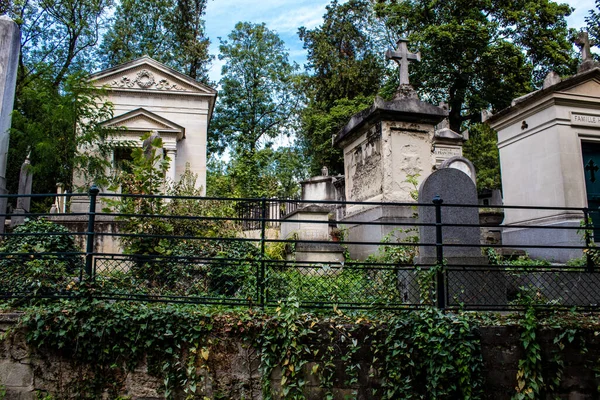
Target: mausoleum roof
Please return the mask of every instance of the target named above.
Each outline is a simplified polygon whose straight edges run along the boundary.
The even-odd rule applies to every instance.
[[[340,131],[335,137],[334,144],[337,145],[342,141],[347,140],[355,132],[363,126],[367,124],[379,121],[400,121],[426,123],[435,125],[448,116],[448,112],[437,106],[423,102],[416,98],[407,97],[399,100],[385,101],[380,97],[376,97],[374,103],[371,107],[359,112],[351,117],[349,121]]]
[[[488,118],[484,121],[492,126],[499,121],[507,117],[518,113],[544,98],[559,92],[565,92],[569,89],[583,84],[593,79],[600,81],[600,68],[597,67],[592,69],[587,70],[564,79],[550,86],[537,90],[513,100],[511,105]],[[596,97],[600,97],[599,92]]]

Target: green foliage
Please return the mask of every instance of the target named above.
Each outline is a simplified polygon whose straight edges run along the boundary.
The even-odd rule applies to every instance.
[[[50,75],[43,75],[21,88],[17,95],[10,134],[10,143],[7,169],[8,191],[17,193],[20,168],[27,154],[31,152],[31,171],[34,175],[32,193],[52,193],[56,191],[56,183],[60,182],[65,184],[68,191],[73,191],[71,184],[73,174],[78,173],[85,185],[95,182],[102,184],[107,183],[106,170],[111,164],[106,160],[111,148],[105,140],[110,136],[111,130],[102,127],[100,123],[112,117],[112,107],[111,103],[100,101],[104,91],[92,87],[81,73],[67,76],[60,88],[53,86]],[[87,153],[78,153],[78,149],[93,147],[96,151]],[[44,213],[50,207],[47,203],[44,207]]]
[[[477,179],[477,188],[479,192],[485,189],[501,189],[501,183],[499,153],[497,146],[497,133],[490,128],[488,124],[473,124],[469,129],[469,140],[466,141],[463,148],[464,156],[473,162],[476,167]]]
[[[48,304],[42,308],[34,309],[23,319],[22,324],[28,328],[27,339],[30,344],[42,349],[51,349],[71,358],[82,367],[82,372],[71,382],[67,382],[62,389],[61,398],[75,396],[79,398],[100,398],[105,391],[111,399],[119,395],[126,372],[131,371],[145,361],[151,374],[161,377],[163,382],[162,391],[167,399],[175,398],[176,393],[182,392],[191,398],[200,393],[202,377],[195,373],[196,367],[201,368],[210,355],[208,348],[214,324],[218,322],[211,314],[191,307],[158,306],[122,303],[115,305],[86,300],[73,302]]]
[[[104,35],[99,51],[104,60],[103,67],[107,68],[142,56],[147,55],[199,81],[207,82],[208,78],[207,74],[209,64],[212,57],[208,55],[209,39],[205,37],[205,32],[203,16],[206,8],[206,0],[124,0],[119,2],[118,6],[115,11],[115,19],[113,23]]]
[[[258,150],[248,157],[235,157],[226,164],[222,161],[214,159],[209,161],[207,175],[207,195],[221,197],[241,197],[292,198],[299,196],[300,186],[297,181],[307,178],[307,167],[305,161],[300,152],[294,145],[290,147],[266,148]]]
[[[33,0],[31,1],[11,1],[8,7],[9,15],[19,26],[21,30],[21,57],[17,79],[17,99],[19,98],[21,89],[36,81],[43,76],[54,88],[59,88],[67,77],[71,74],[92,69],[95,64],[93,54],[94,48],[98,42],[100,32],[105,25],[110,7],[114,4],[112,0]]]
[[[598,10],[600,7],[600,0],[595,0],[595,9],[589,10],[588,15],[585,19],[587,27],[586,28],[590,39],[591,45],[596,46],[600,45],[600,13]],[[598,56],[594,54],[594,57],[597,58]]]
[[[332,107],[326,107],[322,104],[310,102],[302,113],[301,122],[302,126],[299,132],[300,144],[310,163],[310,170],[313,175],[320,175],[320,171],[323,166],[328,166],[330,174],[344,174],[343,154],[341,150],[332,144],[332,136],[337,134],[342,127],[348,122],[352,115],[372,105],[373,96],[358,96],[352,99],[342,98],[334,101]]]
[[[521,342],[525,351],[525,355],[523,359],[519,360],[519,369],[517,373],[517,382],[516,393],[512,398],[516,400],[527,399],[535,399],[539,398],[545,386],[542,368],[541,348],[536,338],[537,320],[534,307],[531,307],[526,310],[525,316],[521,323],[522,328],[521,337]]]
[[[112,189],[120,188],[123,193],[149,196],[106,199],[107,207],[123,215],[118,217],[121,231],[129,235],[121,237],[124,252],[137,257],[135,262],[123,276],[105,276],[100,279],[109,288],[115,286],[145,292],[159,287],[163,294],[174,293],[194,296],[203,295],[254,298],[256,288],[255,273],[260,255],[258,248],[251,242],[235,239],[240,230],[231,220],[234,210],[233,203],[214,200],[198,200],[202,191],[196,187],[196,176],[188,170],[182,176],[180,180],[169,188],[164,179],[169,160],[162,157],[162,143],[160,138],[154,138],[151,143],[147,143],[147,149],[137,148],[132,151],[132,161],[124,163],[129,174],[117,174]],[[177,198],[166,200],[160,197],[151,197],[166,192]],[[151,137],[147,134],[141,138],[147,142]]]
[[[342,151],[332,145],[332,139],[347,122],[352,115],[371,105],[374,97],[381,87],[385,74],[383,60],[381,56],[382,40],[372,9],[372,2],[361,0],[352,0],[341,4],[336,0],[328,5],[321,26],[310,30],[303,27],[299,29],[299,35],[307,52],[307,68],[311,75],[305,78],[304,92],[308,102],[301,115],[301,128],[298,133],[302,147],[310,164],[311,173],[317,175],[323,166],[327,166],[331,174],[344,174]]]
[[[263,24],[252,24],[239,22],[226,40],[221,40],[219,59],[225,63],[222,69],[221,87],[209,136],[209,147],[212,152],[222,152],[226,149],[230,151],[231,161],[227,173],[230,177],[228,194],[245,197],[272,196],[290,190],[290,177],[297,178],[299,173],[303,175],[300,160],[293,149],[272,151],[273,140],[284,135],[289,136],[293,131],[297,109],[300,103],[299,88],[298,66],[289,62],[284,43],[275,32],[271,31]],[[285,173],[274,173],[283,165]]]
[[[422,52],[422,61],[411,66],[411,83],[432,102],[445,101],[449,106],[449,116],[450,128],[461,133],[467,123],[480,121],[479,112],[483,109],[499,110],[509,105],[511,99],[531,91],[533,87],[538,87],[548,72],[552,69],[560,75],[574,74],[577,62],[573,52],[565,19],[572,11],[567,4],[558,4],[548,0],[518,1],[509,5],[498,1],[457,0],[432,4],[426,1],[398,2],[389,0],[378,2],[376,6],[377,15],[384,20],[389,29],[410,39],[413,46]]]
[[[67,291],[72,287],[83,269],[83,260],[80,254],[80,250],[76,245],[72,235],[67,228],[49,221],[39,219],[37,220],[30,220],[16,228],[11,236],[3,242],[0,251],[4,255],[0,261],[0,285],[3,291],[21,294],[25,293],[34,296]],[[49,255],[44,253],[54,253]]]

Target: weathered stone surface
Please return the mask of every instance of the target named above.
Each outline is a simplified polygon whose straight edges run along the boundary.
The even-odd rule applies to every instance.
[[[11,126],[11,114],[13,110],[20,46],[20,31],[16,23],[6,16],[0,16],[0,194],[6,194],[6,173],[7,157],[9,142],[9,130]],[[0,213],[4,213],[6,209],[7,198],[0,198]],[[4,225],[5,217],[0,217],[0,232],[4,232]]]
[[[32,387],[33,381],[33,373],[30,365],[20,363],[12,361],[5,361],[0,363],[0,381],[7,387],[27,388]]]
[[[478,207],[473,207],[478,205],[477,194],[475,184],[464,172],[450,168],[445,168],[437,171],[430,175],[419,189],[419,203],[432,204],[432,206],[419,206],[419,222],[425,224],[432,224],[436,222],[435,209],[432,202],[434,198],[438,197],[443,201],[441,209],[441,223],[446,224],[464,224],[479,225]],[[443,226],[442,231],[442,239],[444,244],[459,245],[480,245],[480,232],[478,226]],[[461,247],[445,246],[443,256],[449,265],[456,264],[478,264],[487,263],[481,255],[480,247]],[[431,264],[436,262],[436,250],[435,246],[436,240],[436,226],[419,226],[420,243],[431,245],[420,247],[420,253],[419,262],[425,264]],[[470,207],[455,207],[445,206],[443,204],[472,206]]]
[[[562,351],[554,341],[563,329],[537,329],[536,338],[541,347],[542,367],[546,378],[555,376],[555,360],[559,357],[564,363],[564,372],[557,391],[551,395],[563,399],[598,399],[597,379],[590,365],[595,365],[600,355],[600,338],[593,329],[579,331],[573,343],[563,338],[564,347]],[[204,378],[203,396],[210,398],[245,399],[262,399],[258,364],[260,355],[244,343],[240,337],[228,336],[220,338],[210,352],[206,365],[198,370]],[[32,366],[19,363],[6,354],[0,360],[0,383],[7,388],[7,399],[34,400],[36,391],[57,394],[55,398],[75,398],[74,385],[89,375],[90,370],[58,356],[49,354],[31,357]],[[483,364],[484,398],[496,400],[509,400],[514,395],[519,362],[525,355],[520,337],[521,327],[509,326],[480,327],[475,333],[480,340]],[[381,399],[381,391],[372,392],[381,388],[377,370],[381,365],[372,364],[373,356],[366,345],[364,349],[353,354],[351,363],[359,364],[357,380],[349,384],[353,376],[349,375],[342,360],[336,357],[333,361],[335,370],[330,391],[336,400],[348,397],[358,399]],[[122,394],[136,400],[155,400],[164,398],[160,391],[161,380],[148,374],[146,367],[143,363],[125,376],[118,377],[123,382]],[[309,360],[304,367],[306,382],[305,395],[308,400],[321,400],[330,390],[320,388],[318,376],[311,373],[315,360]],[[271,376],[275,399],[283,398],[281,391],[281,370],[277,367]],[[369,338],[370,331],[366,325],[363,332],[357,332],[355,338],[361,343]],[[581,344],[585,342],[585,352]]]

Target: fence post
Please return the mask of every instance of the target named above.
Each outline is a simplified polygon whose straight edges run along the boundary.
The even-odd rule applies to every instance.
[[[590,220],[588,208],[583,208],[584,214],[584,234],[586,250],[585,252],[586,256],[586,266],[587,272],[594,272],[594,265],[591,253],[590,251],[591,241],[590,229],[592,228],[590,225]]]
[[[90,200],[88,218],[88,225],[86,235],[87,242],[86,251],[86,263],[85,267],[86,271],[86,278],[93,279],[93,254],[94,250],[95,230],[95,222],[96,202],[97,196],[99,192],[99,188],[94,184],[89,189]]]
[[[261,202],[261,253],[261,257],[260,269],[258,274],[259,278],[257,282],[258,297],[259,305],[264,308],[265,302],[265,251],[266,229],[267,205],[266,198],[262,197]]]
[[[445,309],[446,305],[446,292],[444,270],[443,241],[442,230],[441,207],[443,201],[437,194],[432,201],[435,206],[435,215],[436,223],[435,221],[436,235],[436,260],[437,266],[436,279],[437,307],[440,309]]]

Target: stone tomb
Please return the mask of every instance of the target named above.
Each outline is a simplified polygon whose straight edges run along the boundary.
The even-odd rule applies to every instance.
[[[281,224],[281,237],[285,239],[295,239],[307,241],[314,241],[314,243],[295,243],[293,250],[289,249],[287,256],[287,261],[293,261],[298,266],[306,266],[300,270],[305,273],[326,274],[336,273],[343,264],[344,260],[344,249],[340,244],[331,241],[331,232],[335,227],[330,225],[330,220],[335,212],[336,205],[329,203],[314,203],[301,203],[295,211],[285,216]],[[329,175],[325,167],[321,176],[313,177],[301,183],[303,200],[320,201],[331,201],[336,200],[337,194],[334,182],[338,179]]]
[[[442,108],[422,102],[415,97],[406,97],[387,102],[377,97],[372,107],[355,115],[336,137],[335,144],[343,149],[345,174],[345,196],[348,201],[373,202],[415,202],[410,193],[416,190],[415,185],[409,181],[414,180],[419,183],[432,173],[435,163],[432,148],[434,137],[434,127],[448,115]],[[387,234],[397,227],[414,222],[413,215],[414,211],[409,207],[401,207],[390,205],[348,205],[342,224],[349,232],[349,241],[378,242]],[[363,259],[376,250],[378,244],[349,246],[352,257]],[[367,222],[398,222],[399,226],[357,225],[352,221]]]
[[[498,132],[498,144],[501,166],[504,204],[519,206],[537,206],[582,208],[587,206],[594,211],[591,215],[595,226],[600,226],[600,176],[598,169],[600,162],[600,69],[593,68],[561,81],[559,76],[550,75],[542,89],[514,100],[512,106],[492,116],[486,122]],[[557,246],[583,246],[581,236],[577,231],[584,214],[576,210],[546,210],[506,209],[503,234],[503,243],[508,246],[533,245],[525,250],[533,257],[562,263],[582,255],[581,249],[539,248],[534,245]],[[600,230],[596,230],[595,241],[600,240]],[[522,225],[512,229],[511,225]]]

